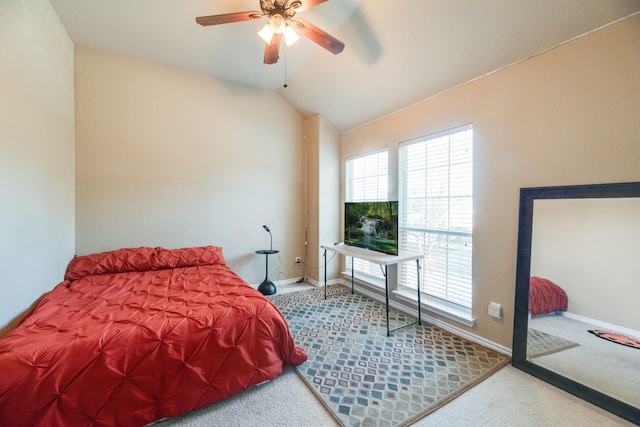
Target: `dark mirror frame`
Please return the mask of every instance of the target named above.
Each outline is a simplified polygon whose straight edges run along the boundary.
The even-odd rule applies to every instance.
[[[602,408],[636,424],[640,425],[640,409],[566,377],[558,373],[549,370],[527,360],[526,355],[528,324],[529,290],[531,260],[534,201],[544,199],[624,198],[640,197],[640,182],[626,183],[602,184],[548,187],[522,188],[520,194],[518,241],[514,319],[514,327],[512,349],[512,365],[517,368]]]

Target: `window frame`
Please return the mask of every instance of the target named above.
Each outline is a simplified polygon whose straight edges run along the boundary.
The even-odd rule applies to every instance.
[[[345,178],[344,201],[349,202],[372,201],[384,201],[389,200],[389,147],[384,147],[345,158]],[[371,188],[364,185],[363,195],[353,196],[353,183],[350,174],[350,162],[372,158],[382,154],[385,156],[383,170],[385,171],[382,189],[380,180],[382,176],[380,172],[380,158],[375,159],[377,163],[376,169],[376,173],[369,175],[370,178],[375,176],[377,182],[376,187],[376,194],[373,198]],[[345,269],[344,274],[350,277],[352,274],[352,262],[353,264],[353,275],[356,275],[367,283],[379,287],[384,287],[384,270],[377,264],[359,259],[354,259],[350,257],[345,257]],[[366,178],[367,170],[364,173]]]
[[[449,259],[455,250],[447,248],[440,252],[447,259],[439,260],[433,252],[426,254],[420,274],[421,292],[427,305],[437,307],[444,311],[455,311],[461,318],[470,319],[473,302],[473,253],[473,127],[471,123],[444,131],[428,135],[401,143],[398,148],[398,183],[400,220],[399,225],[400,247],[405,250],[416,250],[421,251],[419,243],[411,245],[408,238],[412,233],[424,236],[430,235],[438,244],[456,242],[457,259]],[[427,149],[430,142],[434,144],[442,138],[448,139],[447,144],[447,214],[448,218],[440,224],[429,224],[427,204],[433,195],[429,196],[434,190],[429,190],[429,170]],[[452,138],[468,132],[462,143],[467,144],[470,152],[461,154],[460,158],[469,158],[464,163],[468,169],[458,170],[454,173],[461,173],[458,178],[468,181],[462,186],[455,185],[457,189],[467,191],[467,195],[451,197],[452,186],[451,177],[452,166],[460,165],[451,161]],[[405,265],[401,265],[398,274],[398,294],[407,296],[415,294],[417,285],[417,273]],[[409,223],[407,208],[410,200],[424,202],[424,225],[417,227]],[[422,170],[408,170],[408,147],[420,148],[419,143],[425,148],[425,163]],[[416,177],[425,180],[424,188],[417,191],[424,191],[424,197],[409,198],[407,193],[410,179],[415,181]],[[459,221],[458,228],[451,228],[451,200],[466,202],[466,207],[460,210],[464,215],[455,218]],[[433,273],[425,274],[438,261],[443,261],[444,282],[434,287]],[[464,282],[464,288],[454,283],[450,285],[450,281]],[[449,267],[459,261],[457,271]],[[467,227],[459,226],[467,220]],[[433,176],[431,180],[438,181],[438,176]],[[454,280],[454,272],[460,276]],[[414,172],[413,178],[409,178],[409,174]],[[446,222],[446,226],[441,225]]]

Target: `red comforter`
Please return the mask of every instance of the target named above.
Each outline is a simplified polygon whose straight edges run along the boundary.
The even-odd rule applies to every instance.
[[[534,276],[530,276],[530,293],[529,304],[531,315],[547,314],[557,311],[566,311],[568,307],[568,298],[564,290],[553,282],[547,279]]]
[[[282,373],[284,364],[300,364],[306,360],[306,353],[295,345],[284,318],[271,302],[249,286],[227,267],[219,247],[204,247],[173,250],[158,248],[126,249],[74,258],[68,268],[64,281],[43,298],[30,315],[13,331],[0,341],[0,426],[141,426],[158,419],[175,416],[220,400],[258,383],[275,378]]]

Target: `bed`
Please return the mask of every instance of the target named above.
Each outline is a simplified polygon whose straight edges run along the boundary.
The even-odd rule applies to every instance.
[[[529,309],[532,316],[555,313],[561,311],[566,311],[568,307],[568,298],[566,292],[559,286],[550,280],[545,278],[534,276],[530,276],[529,301]]]
[[[207,246],[181,249],[147,248],[132,248],[76,257],[69,263],[64,281],[43,297],[17,328],[0,340],[0,426],[142,426],[156,420],[175,416],[218,401],[259,383],[273,379],[282,373],[284,364],[303,364],[307,356],[303,349],[296,347],[283,316],[271,302],[247,284],[226,265],[221,247]]]

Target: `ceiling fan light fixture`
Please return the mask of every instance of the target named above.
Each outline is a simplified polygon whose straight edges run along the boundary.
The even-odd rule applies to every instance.
[[[266,24],[257,34],[267,43],[269,44],[274,34],[269,24]]]
[[[300,36],[295,32],[291,26],[287,25],[287,26],[284,32],[284,36],[286,41],[287,46],[290,46],[296,42],[300,39]]]
[[[267,43],[270,44],[274,34],[283,34],[286,42],[287,46],[290,46],[299,40],[300,36],[295,32],[291,26],[285,24],[284,30],[279,32],[274,31],[271,23],[267,23],[257,34]]]

